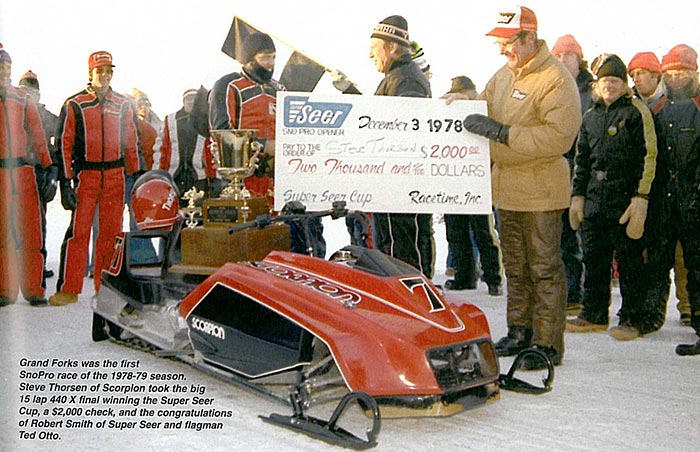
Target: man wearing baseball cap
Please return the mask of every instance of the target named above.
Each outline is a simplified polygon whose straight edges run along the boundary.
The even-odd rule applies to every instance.
[[[690,304],[690,325],[700,337],[700,189],[700,84],[698,80],[698,53],[687,44],[679,44],[670,49],[661,61],[662,79],[666,89],[666,97],[655,106],[657,120],[662,130],[665,143],[659,145],[659,149],[664,149],[670,172],[670,176],[667,188],[665,224],[661,229],[667,236],[658,238],[670,248],[663,255],[668,256],[660,273],[667,276],[673,265],[673,259],[676,242],[680,241],[683,251],[683,257],[687,271],[687,288]],[[682,344],[676,347],[676,353],[680,355],[700,355],[700,340],[694,344]]]
[[[139,170],[137,127],[137,117],[131,102],[127,97],[112,90],[110,86],[114,66],[111,53],[99,50],[88,57],[88,88],[66,99],[60,113],[57,148],[61,169],[59,173],[62,205],[73,213],[61,249],[61,258],[56,293],[49,298],[49,303],[59,306],[77,302],[82,286],[86,268],[91,228],[94,215],[98,212],[98,230],[94,256],[94,286],[96,294],[100,290],[101,272],[111,255],[114,237],[122,228],[125,193],[125,177]]]
[[[575,82],[564,66],[550,53],[546,43],[537,37],[538,23],[534,11],[522,5],[500,12],[496,25],[487,35],[494,38],[500,52],[508,61],[489,81],[479,98],[486,100],[489,115],[471,114],[464,119],[464,126],[467,131],[490,139],[493,200],[499,216],[502,252],[507,279],[507,311],[508,335],[497,342],[496,349],[500,356],[513,355],[530,346],[535,346],[547,354],[555,365],[560,365],[564,354],[564,336],[567,283],[561,251],[562,214],[569,204],[570,182],[569,165],[564,155],[572,146],[581,124],[580,100]],[[542,368],[544,363],[526,359],[523,364],[527,368]]]

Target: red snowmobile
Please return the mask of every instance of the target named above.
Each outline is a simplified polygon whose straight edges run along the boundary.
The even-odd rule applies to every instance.
[[[111,266],[102,274],[102,287],[94,302],[92,335],[95,341],[110,339],[150,350],[158,355],[174,357],[217,376],[291,404],[295,412],[290,416],[273,414],[263,420],[304,432],[334,444],[360,449],[375,446],[381,417],[447,415],[496,399],[501,388],[530,392],[548,392],[553,378],[552,365],[540,351],[529,350],[518,356],[507,375],[499,375],[499,365],[485,315],[474,305],[453,300],[416,269],[376,250],[348,245],[326,260],[285,250],[289,245],[289,223],[300,225],[308,244],[308,219],[329,216],[337,219],[347,213],[342,202],[325,212],[285,214],[276,217],[260,216],[254,221],[238,223],[228,227],[182,228],[183,220],[173,212],[165,221],[154,216],[159,229],[122,233],[116,238]],[[202,239],[196,234],[218,236],[214,244],[235,254],[243,250],[263,256],[224,263],[218,267],[202,265]],[[548,368],[541,385],[528,383],[513,377],[519,363],[527,352],[540,356]],[[336,425],[347,406],[357,404],[373,423],[364,438]],[[329,422],[305,415],[304,410],[315,405],[341,399]],[[198,250],[192,263],[187,251],[193,237]]]

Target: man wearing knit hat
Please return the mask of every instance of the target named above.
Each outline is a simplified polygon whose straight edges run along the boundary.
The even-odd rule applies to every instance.
[[[0,110],[3,116],[3,123],[0,127],[0,270],[0,307],[14,303],[20,291],[26,300],[33,306],[44,306],[48,303],[44,297],[45,283],[43,276],[45,257],[42,253],[43,235],[41,225],[41,211],[34,166],[37,161],[44,169],[52,165],[36,104],[24,89],[14,87],[10,84],[12,60],[8,52],[0,46]]]
[[[419,67],[429,80],[433,77],[432,76],[430,65],[428,62],[423,49],[416,41],[411,41],[412,53],[412,59]]]
[[[275,153],[276,93],[285,88],[272,78],[275,65],[276,49],[272,38],[267,34],[256,32],[246,36],[242,46],[243,54],[241,71],[225,75],[214,84],[210,94],[209,107],[209,119],[210,129],[257,129],[257,139],[263,146],[263,152],[259,160],[255,174],[245,179],[244,184],[253,196],[267,197],[271,207],[274,203],[270,194],[273,189],[273,168],[272,159]]]
[[[661,100],[657,106],[656,118],[663,131],[665,142],[660,148],[665,150],[670,173],[665,206],[667,221],[662,229],[667,235],[668,247],[666,265],[661,269],[662,275],[667,275],[673,264],[673,258],[676,241],[680,241],[687,270],[687,288],[690,304],[690,325],[700,337],[700,189],[700,107],[700,91],[698,79],[697,52],[688,45],[680,44],[671,49],[662,59],[661,66],[667,97]],[[683,355],[700,355],[700,341],[694,344],[681,344],[676,349],[676,353]]]
[[[620,285],[622,296],[619,325],[610,329],[609,334],[617,340],[630,340],[659,329],[660,325],[650,321],[647,312],[651,310],[646,301],[648,282],[644,253],[649,233],[642,239],[645,229],[651,226],[647,218],[648,205],[657,168],[656,159],[658,152],[654,121],[651,112],[643,101],[633,96],[627,84],[627,68],[617,55],[604,54],[595,59],[592,66],[597,78],[594,88],[594,103],[584,116],[578,140],[570,210],[570,222],[573,229],[581,227],[586,275],[584,283],[583,308],[578,317],[567,322],[567,331],[576,332],[604,331],[608,329],[609,318],[611,265],[614,254],[619,263]]]
[[[581,247],[579,234],[571,228],[569,221],[569,209],[565,209],[562,218],[562,256],[565,266],[567,281],[567,315],[576,315],[580,312],[583,289],[583,255]],[[559,38],[554,45],[551,52],[565,67],[575,79],[581,104],[582,115],[590,106],[592,101],[591,92],[591,84],[593,77],[588,70],[587,63],[584,59],[582,48],[572,35],[568,34]],[[574,143],[565,155],[569,164],[569,170],[573,173],[576,150],[576,143]]]
[[[446,289],[453,290],[476,289],[479,276],[475,255],[475,244],[478,251],[483,278],[487,285],[489,296],[503,296],[502,281],[502,261],[500,245],[495,228],[494,214],[478,215],[445,214],[444,218],[448,247],[447,268],[453,271],[454,279],[448,279],[444,285]],[[478,95],[475,85],[469,77],[463,75],[452,78],[450,90],[441,98],[445,98],[450,94],[461,94],[466,96],[470,99],[476,99]]]
[[[127,97],[112,90],[111,85],[114,65],[112,55],[104,50],[91,53],[88,59],[88,87],[65,101],[60,113],[57,150],[61,168],[59,172],[62,205],[73,213],[62,246],[56,293],[49,298],[49,304],[60,306],[77,302],[78,296],[82,291],[83,277],[86,271],[88,251],[93,219],[97,212],[98,226],[96,245],[93,253],[95,293],[99,292],[101,281],[101,270],[107,265],[113,246],[113,237],[122,230],[126,177],[140,170],[138,152],[137,117],[131,102]]]
[[[469,77],[461,75],[463,76],[456,76],[451,79],[451,85],[448,94],[453,93],[461,93],[474,99],[478,98],[478,93],[474,84],[472,80]]]
[[[654,112],[662,107],[666,97],[666,87],[662,80],[662,68],[657,56],[652,52],[640,52],[635,54],[628,64],[627,70],[634,83],[633,89],[636,95],[647,103]],[[678,302],[676,307],[680,313],[681,323],[685,326],[690,326],[690,304],[687,289],[687,270],[684,263],[682,246],[679,241],[676,245],[673,274]],[[660,273],[658,277],[650,280],[647,304],[658,307],[655,316],[657,324],[662,325],[665,320],[670,288],[670,280],[668,274]],[[665,265],[657,263],[657,259],[670,259],[666,254],[672,248],[670,244],[664,242],[662,233],[666,229],[662,226],[661,233],[648,250],[650,268],[663,269]],[[649,213],[656,216],[665,214],[660,213]]]
[[[661,65],[656,55],[652,52],[638,52],[629,62],[627,68],[628,73],[634,82],[634,93],[649,105],[652,106],[664,95],[664,86],[661,82]]]
[[[39,81],[37,76],[33,71],[29,70],[19,79],[18,86],[23,87],[33,99],[37,106],[46,138],[48,149],[53,161],[57,162],[57,157],[55,154],[55,134],[58,124],[58,117],[47,109],[45,105],[40,102],[40,97]],[[35,171],[40,198],[41,212],[41,222],[43,237],[42,253],[46,262],[46,249],[45,245],[46,225],[46,208],[47,204],[54,199],[58,188],[57,181],[58,167],[54,164],[45,170],[38,162],[35,166]],[[44,278],[49,278],[53,277],[54,273],[51,269],[44,268]]]
[[[570,180],[568,163],[563,156],[570,148],[576,137],[581,123],[580,103],[574,80],[559,61],[551,55],[545,42],[537,37],[538,22],[534,12],[529,8],[518,6],[501,12],[496,25],[487,35],[495,38],[499,51],[508,61],[489,81],[479,98],[486,100],[489,116],[471,114],[464,119],[464,126],[467,131],[490,139],[493,201],[498,210],[501,244],[507,283],[507,311],[508,335],[497,342],[495,351],[502,356],[513,355],[532,345],[546,353],[555,365],[560,364],[564,354],[564,335],[566,296],[566,277],[561,255],[562,213],[569,203]],[[527,368],[542,368],[543,363],[528,359],[522,364]]]
[[[158,135],[162,134],[163,126],[163,120],[153,111],[151,102],[147,94],[137,88],[132,88],[132,96],[136,105],[138,117],[142,120],[146,121],[149,124],[155,129]]]
[[[374,94],[380,96],[393,96],[431,98],[430,83],[425,75],[411,57],[411,42],[408,31],[408,24],[404,16],[394,15],[386,18],[375,26],[370,37],[370,56],[378,72],[385,75]],[[428,277],[432,277],[434,265],[432,219],[431,214],[387,213],[373,213],[373,238],[377,249],[412,265]]]

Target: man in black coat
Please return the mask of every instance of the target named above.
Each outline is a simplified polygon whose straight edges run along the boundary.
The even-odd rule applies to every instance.
[[[370,41],[370,56],[379,72],[385,74],[374,95],[385,96],[417,97],[426,98],[431,97],[431,91],[428,79],[411,57],[411,42],[409,38],[407,20],[401,16],[394,15],[383,20],[374,28]],[[383,252],[406,262],[415,267],[428,277],[433,277],[434,249],[432,223],[432,216],[428,214],[398,213],[382,213],[373,213],[373,230],[375,246]]]

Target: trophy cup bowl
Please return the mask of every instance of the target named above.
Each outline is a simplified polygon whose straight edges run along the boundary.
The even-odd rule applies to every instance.
[[[256,168],[257,156],[260,151],[260,145],[255,141],[256,131],[244,129],[220,129],[209,131],[212,138],[218,149],[214,154],[215,163],[218,173],[224,178],[231,182],[222,192],[220,196],[237,200],[244,199],[248,196],[247,191],[243,187],[242,179],[253,174]]]

